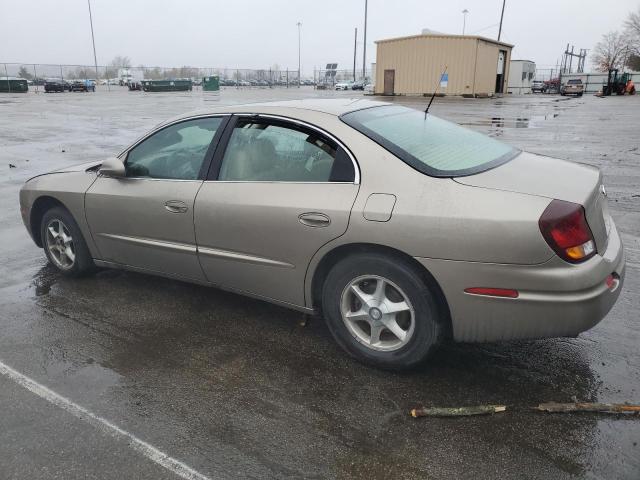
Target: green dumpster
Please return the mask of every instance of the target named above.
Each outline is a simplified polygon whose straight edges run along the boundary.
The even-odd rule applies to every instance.
[[[192,81],[188,79],[177,79],[173,80],[142,80],[142,89],[146,92],[162,92],[185,91],[191,91],[193,87]]]
[[[219,78],[219,76],[215,75],[217,76],[209,76],[203,77],[202,83],[203,89],[203,91],[219,91],[220,87]]]
[[[7,93],[26,93],[28,90],[28,84],[26,79],[19,78],[15,77],[8,77],[0,77],[0,92]]]

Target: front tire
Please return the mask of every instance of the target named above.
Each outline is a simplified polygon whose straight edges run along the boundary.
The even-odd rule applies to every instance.
[[[405,261],[374,253],[365,253],[346,258],[332,268],[325,281],[322,294],[322,307],[328,326],[336,341],[345,351],[358,360],[369,365],[392,370],[402,370],[414,367],[424,362],[440,343],[443,330],[435,295],[415,267]]]
[[[53,207],[44,214],[41,224],[41,237],[44,250],[49,262],[63,274],[70,277],[77,277],[87,274],[96,268],[82,234],[72,215],[64,207]]]

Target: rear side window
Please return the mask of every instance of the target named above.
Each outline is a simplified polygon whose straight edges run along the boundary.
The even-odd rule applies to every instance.
[[[355,174],[353,164],[343,149],[334,142],[313,130],[285,122],[274,122],[258,120],[239,120],[232,132],[223,159],[218,179],[222,181],[234,181],[253,182],[257,181],[286,182],[353,182]]]
[[[342,115],[341,120],[367,136],[417,170],[430,176],[449,177],[468,175],[487,170],[510,160],[519,153],[517,149],[476,132],[417,110],[399,106],[381,106],[355,111]]]

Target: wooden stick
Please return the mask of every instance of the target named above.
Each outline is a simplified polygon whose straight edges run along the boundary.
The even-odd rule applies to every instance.
[[[589,403],[585,402],[565,403],[548,402],[540,404],[533,409],[544,412],[555,413],[584,412],[611,413],[640,413],[640,405],[619,404],[601,403]]]
[[[415,418],[424,416],[443,417],[469,416],[478,415],[487,415],[505,411],[507,406],[501,405],[479,405],[481,406],[459,407],[448,408],[444,407],[416,408],[411,410],[411,416]]]

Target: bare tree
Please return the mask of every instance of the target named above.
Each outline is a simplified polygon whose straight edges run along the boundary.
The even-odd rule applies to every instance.
[[[628,38],[625,34],[618,31],[613,31],[603,35],[601,40],[596,45],[593,50],[592,56],[592,60],[597,70],[604,72],[608,71],[609,69],[622,67],[629,53],[630,48]]]
[[[625,34],[629,37],[629,41],[631,49],[636,56],[640,56],[640,7],[636,12],[630,13],[625,23]]]
[[[626,65],[629,69],[636,72],[640,71],[640,56],[639,56],[635,54],[631,54],[627,60]]]
[[[131,67],[132,63],[130,58],[127,56],[117,56],[111,61],[110,66],[117,68],[127,68]]]
[[[70,78],[85,79],[89,79],[95,77],[95,70],[91,69],[92,68],[77,67],[75,71],[76,72],[72,72],[72,77]]]
[[[29,80],[33,79],[33,75],[29,73],[25,66],[21,66],[18,73],[18,77],[28,80]]]

